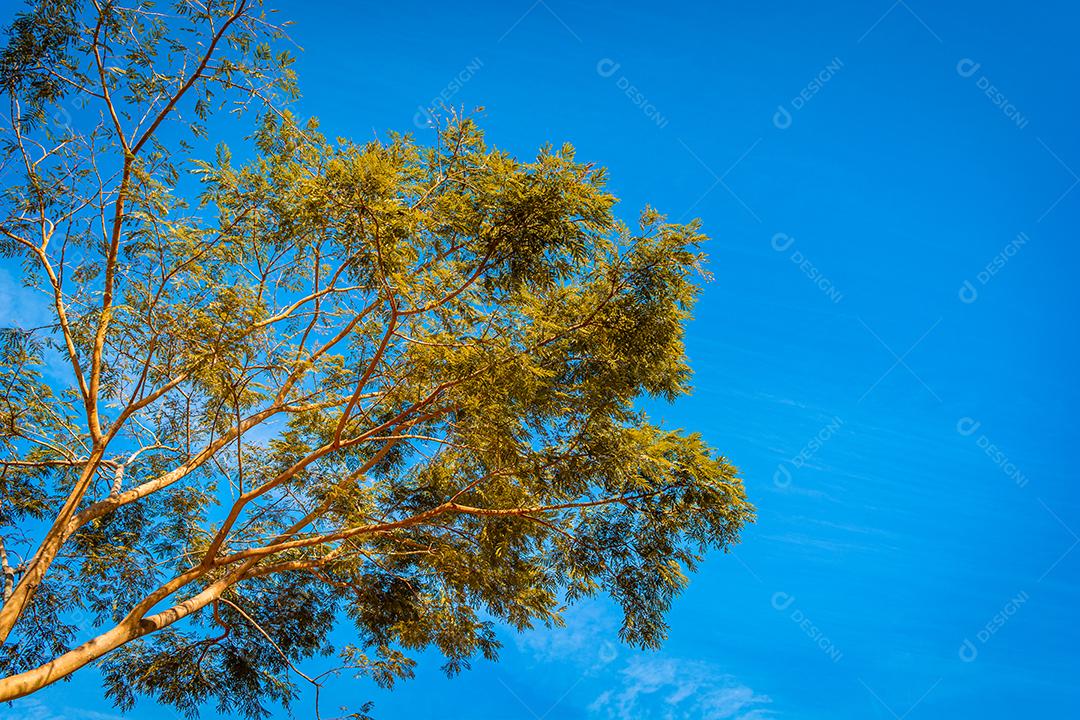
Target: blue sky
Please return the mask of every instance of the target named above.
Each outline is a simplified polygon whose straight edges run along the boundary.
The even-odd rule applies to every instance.
[[[1078,338],[1075,231],[1080,192],[1080,138],[1075,131],[1080,57],[1074,49],[1080,10],[1067,2],[690,2],[522,2],[439,4],[296,3],[284,13],[296,20],[303,113],[319,115],[328,134],[364,138],[394,130],[425,133],[422,110],[441,96],[477,114],[492,143],[525,157],[545,142],[573,142],[581,157],[606,166],[626,219],[648,202],[675,218],[704,220],[713,274],[688,333],[696,393],[674,406],[649,408],[671,425],[700,430],[741,468],[759,517],[733,554],[709,558],[671,613],[671,638],[662,651],[644,654],[616,644],[616,614],[603,602],[577,608],[564,631],[505,636],[504,656],[449,681],[439,676],[436,657],[424,657],[416,680],[390,693],[344,678],[327,690],[326,708],[374,699],[376,716],[504,719],[821,718],[1069,717],[1080,714],[1077,608],[1080,604],[1080,495],[1075,479]],[[92,671],[4,711],[23,720],[106,720]],[[20,300],[11,268],[0,269],[0,304],[15,315]],[[163,711],[144,701],[130,717],[160,718]]]

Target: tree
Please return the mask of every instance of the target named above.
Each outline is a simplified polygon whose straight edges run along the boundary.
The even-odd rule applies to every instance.
[[[654,647],[665,637],[664,614],[705,550],[730,546],[753,516],[736,469],[696,435],[658,427],[639,408],[645,395],[672,400],[690,389],[682,336],[703,274],[699,224],[673,224],[648,209],[633,228],[616,221],[602,170],[576,160],[572,147],[545,148],[529,163],[489,147],[473,120],[452,114],[426,145],[401,135],[362,144],[328,138],[287,110],[297,91],[281,29],[255,0],[180,0],[159,11],[146,2],[35,0],[11,25],[0,65],[11,120],[3,135],[2,248],[48,307],[49,321],[4,330],[0,362],[2,609],[0,613],[0,701],[25,696],[96,661],[112,701],[127,709],[141,693],[193,715],[204,702],[253,718],[294,697],[306,658],[334,653],[343,667],[385,685],[411,674],[410,651],[435,646],[455,673],[476,656],[496,657],[495,620],[519,629],[560,623],[563,604],[604,591],[622,606],[624,641]],[[250,121],[251,135],[239,160],[222,144],[210,151],[206,121],[222,109]],[[350,620],[356,643],[334,650],[327,636],[336,619]]]

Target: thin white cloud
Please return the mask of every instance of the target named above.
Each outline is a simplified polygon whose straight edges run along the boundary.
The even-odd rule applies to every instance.
[[[26,698],[14,702],[12,707],[7,709],[3,716],[5,720],[124,720],[120,715],[76,708],[65,706],[57,709],[47,704],[32,698]]]
[[[618,639],[619,618],[600,601],[585,601],[569,609],[565,614],[566,626],[547,628],[541,626],[515,636],[519,650],[533,656],[538,661],[544,663],[572,663],[587,670],[607,665],[616,659],[621,649]]]
[[[639,656],[631,658],[619,675],[619,686],[601,694],[589,707],[595,716],[615,720],[761,720],[768,717],[769,696],[759,694],[709,663],[701,661]]]
[[[587,705],[590,715],[598,720],[766,720],[772,716],[769,697],[758,693],[712,664],[704,661],[667,657],[658,652],[634,650],[617,641],[621,616],[609,601],[591,600],[573,607],[566,612],[566,626],[562,628],[540,628],[518,635],[517,648],[547,667],[570,669],[578,676],[575,686],[588,676],[592,687],[610,686]]]

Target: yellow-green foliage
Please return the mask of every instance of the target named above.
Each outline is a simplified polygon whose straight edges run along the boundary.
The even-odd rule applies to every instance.
[[[277,54],[258,4],[245,4],[203,77],[188,75],[209,44],[192,38],[221,31],[233,10],[183,2],[175,18],[137,8],[41,1],[13,27],[2,61],[4,91],[25,108],[13,124],[51,150],[38,164],[21,163],[28,144],[5,142],[6,167],[23,167],[2,195],[2,247],[49,300],[50,324],[7,331],[0,369],[3,467],[0,538],[28,560],[5,575],[42,578],[13,591],[19,618],[0,655],[0,670],[32,678],[47,660],[73,657],[76,635],[135,628],[100,658],[109,694],[126,708],[143,692],[191,713],[204,701],[253,717],[294,695],[292,665],[330,649],[328,633],[339,618],[352,623],[354,642],[340,652],[343,664],[384,684],[411,673],[410,652],[434,645],[455,672],[477,654],[495,657],[494,618],[518,628],[557,623],[564,603],[603,591],[623,607],[622,639],[653,647],[665,637],[664,614],[704,550],[730,546],[752,514],[736,469],[695,434],[657,427],[638,409],[643,396],[672,400],[690,390],[682,336],[703,279],[700,225],[671,223],[650,208],[631,226],[617,221],[602,169],[578,160],[569,144],[523,161],[489,146],[472,119],[451,118],[433,137],[399,136],[363,143],[325,137],[315,121],[300,122],[277,101],[294,91],[288,55]],[[256,112],[250,144],[209,149],[202,124],[225,99],[238,97]],[[76,97],[95,113],[91,126],[60,135],[42,119]],[[179,622],[160,612],[187,599],[198,611]],[[75,608],[101,626],[67,622]],[[38,544],[49,528],[63,552]],[[68,370],[46,378],[42,363]],[[71,515],[56,515],[73,496]]]

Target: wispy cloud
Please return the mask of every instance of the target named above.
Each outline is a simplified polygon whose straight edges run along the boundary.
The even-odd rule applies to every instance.
[[[29,698],[14,702],[13,706],[5,710],[3,717],[7,720],[124,720],[120,715],[64,706],[58,709],[35,699]]]
[[[566,626],[562,628],[541,628],[518,635],[517,648],[548,668],[559,668],[575,681],[548,713],[565,700],[588,709],[588,714],[597,720],[763,720],[772,716],[769,697],[758,693],[712,663],[666,656],[662,651],[643,651],[627,647],[618,641],[618,630],[622,617],[612,602],[596,599],[573,606],[565,614]]]
[[[620,649],[618,639],[619,619],[611,610],[599,601],[587,601],[570,608],[565,614],[566,626],[550,628],[540,627],[515,636],[519,649],[543,663],[570,662],[589,669],[608,664],[618,656]]]
[[[605,691],[591,704],[590,709],[596,716],[618,720],[761,720],[769,716],[767,705],[772,701],[707,662],[656,657],[633,657],[619,674],[619,687]]]

